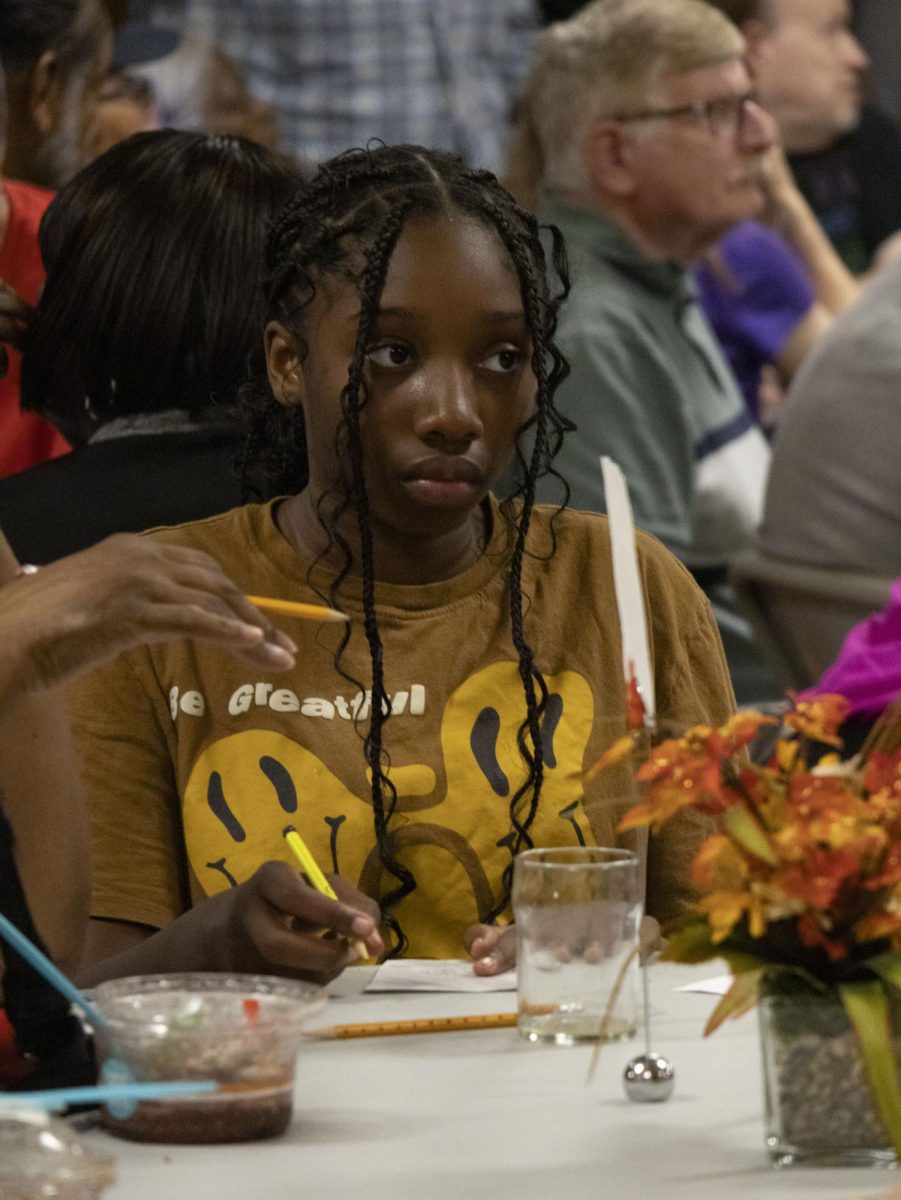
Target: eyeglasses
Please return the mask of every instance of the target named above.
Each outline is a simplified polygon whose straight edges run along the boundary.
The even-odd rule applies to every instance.
[[[749,92],[736,96],[726,96],[670,108],[649,109],[633,113],[617,115],[614,119],[625,122],[667,119],[690,118],[705,124],[712,136],[719,138],[738,138],[742,132],[747,118],[748,106],[759,104],[756,92]]]

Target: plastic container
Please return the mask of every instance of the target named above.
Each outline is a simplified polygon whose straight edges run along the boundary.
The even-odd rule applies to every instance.
[[[133,1140],[174,1143],[236,1142],[271,1137],[283,1132],[291,1120],[296,1061],[305,1021],[325,1003],[322,989],[300,982],[265,976],[192,973],[122,978],[99,985],[90,994],[107,1021],[96,1033],[102,1079],[110,1082],[167,1080],[171,1081],[216,1080],[218,1091],[149,1101],[109,1104],[103,1111],[103,1121],[110,1131]]]
[[[105,1190],[116,1181],[113,1158],[84,1145],[65,1123],[37,1109],[4,1108],[0,1099],[0,1197],[4,1200],[99,1200]]]

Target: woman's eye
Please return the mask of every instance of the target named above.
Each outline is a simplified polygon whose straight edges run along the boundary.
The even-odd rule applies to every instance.
[[[487,356],[482,362],[482,366],[489,370],[501,373],[511,373],[515,371],[521,366],[523,359],[522,352],[514,347],[505,347]]]
[[[370,349],[367,354],[368,360],[375,365],[381,367],[400,367],[408,364],[411,357],[408,347],[400,343],[388,343]]]

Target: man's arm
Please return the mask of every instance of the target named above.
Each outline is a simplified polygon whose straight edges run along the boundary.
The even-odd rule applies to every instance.
[[[817,302],[822,307],[821,316],[836,316],[855,302],[859,295],[860,285],[842,261],[797,185],[781,146],[774,146],[766,157],[764,177],[768,203],[764,220],[779,232],[807,268]]]

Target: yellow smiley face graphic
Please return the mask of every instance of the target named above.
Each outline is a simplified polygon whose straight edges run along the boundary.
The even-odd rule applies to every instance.
[[[525,711],[516,663],[500,661],[469,677],[448,699],[440,724],[440,757],[435,761],[402,761],[392,745],[390,776],[399,794],[390,827],[396,855],[416,877],[417,889],[402,901],[395,912],[410,941],[409,953],[451,957],[463,954],[462,931],[492,908],[511,855],[510,801],[526,774],[516,739]],[[268,858],[293,862],[282,836],[286,825],[296,826],[323,869],[337,873],[375,898],[397,883],[384,871],[376,848],[370,797],[355,795],[316,754],[283,733],[252,728],[226,737],[208,746],[193,767],[182,799],[185,837],[191,869],[208,896],[244,881]],[[595,841],[582,806],[581,768],[592,727],[594,705],[590,685],[574,671],[547,678],[549,696],[542,731],[545,765],[541,800],[530,830],[535,845],[575,844]],[[348,725],[347,751],[361,755],[358,737]],[[428,750],[411,739],[406,746]]]

